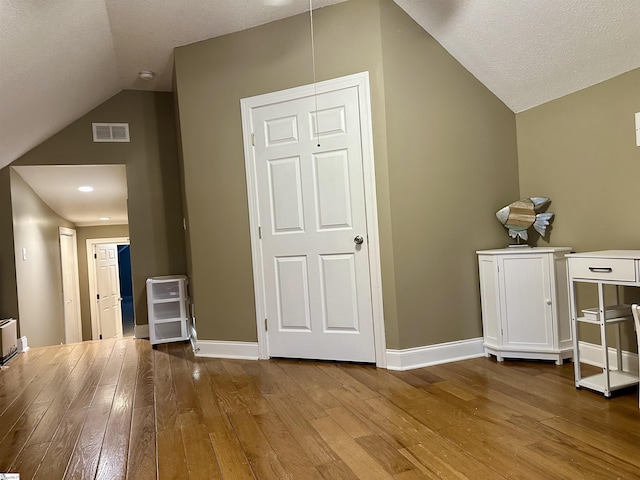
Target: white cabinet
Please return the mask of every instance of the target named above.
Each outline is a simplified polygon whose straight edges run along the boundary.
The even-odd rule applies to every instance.
[[[531,248],[521,247],[493,250],[478,251],[484,342],[485,355],[495,355],[498,361],[508,358],[555,360],[558,365],[566,358],[571,358],[573,354],[572,330],[569,311],[566,254],[570,252],[570,247]]]
[[[183,275],[150,277],[146,280],[150,342],[153,346],[160,343],[186,340],[189,339],[187,277]]]

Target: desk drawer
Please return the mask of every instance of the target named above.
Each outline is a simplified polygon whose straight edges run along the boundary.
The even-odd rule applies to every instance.
[[[634,259],[618,259],[596,258],[569,258],[570,273],[572,278],[579,278],[609,281],[637,282],[637,277],[636,264]]]

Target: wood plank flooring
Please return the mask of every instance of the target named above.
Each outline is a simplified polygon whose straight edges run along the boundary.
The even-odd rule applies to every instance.
[[[418,479],[640,479],[640,413],[635,389],[621,392],[611,399],[574,387],[572,363],[557,366],[552,363],[507,361],[498,365],[494,359],[480,358],[404,372],[383,371],[372,366],[286,360],[252,361],[195,358],[188,344],[174,343],[152,349],[146,340],[122,339],[28,350],[14,359],[0,373],[0,472],[18,472],[23,479],[257,479],[261,480]]]

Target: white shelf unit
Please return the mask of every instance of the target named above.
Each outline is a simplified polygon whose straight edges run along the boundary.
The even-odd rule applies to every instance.
[[[558,364],[573,356],[573,349],[566,277],[566,254],[572,250],[568,247],[533,248],[529,247],[515,247],[503,249],[478,251],[484,343],[485,355],[495,355],[498,361],[508,358],[553,360]]]
[[[620,328],[620,324],[633,321],[630,308],[629,315],[607,315],[611,309],[619,310],[618,286],[640,287],[640,250],[611,250],[571,254],[567,255],[569,276],[569,290],[574,343],[574,367],[576,388],[585,388],[603,393],[605,397],[610,397],[613,391],[638,384],[639,380],[638,375],[623,370]],[[583,377],[580,362],[580,345],[577,326],[581,323],[599,325],[602,354],[602,373]],[[597,316],[579,316],[576,293],[576,283],[589,283],[597,285],[598,297]],[[615,350],[618,370],[611,369],[609,355],[608,326],[616,326],[616,345]],[[615,285],[615,306],[608,306],[605,301],[605,285]]]
[[[154,345],[171,342],[189,340],[189,335],[187,277],[183,275],[149,277],[146,282],[148,307],[148,315],[150,343]]]

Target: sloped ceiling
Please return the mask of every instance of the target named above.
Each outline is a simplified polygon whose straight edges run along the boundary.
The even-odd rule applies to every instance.
[[[126,168],[124,165],[85,165],[81,166],[18,166],[12,167],[33,190],[37,192],[40,198],[53,210],[60,216],[79,226],[106,225],[115,225],[128,224]],[[93,189],[89,192],[80,191],[79,187],[87,186]]]
[[[0,168],[8,164],[123,89],[171,91],[172,86],[173,48],[179,46],[241,30],[308,11],[309,0],[148,0],[142,1],[104,0],[0,0]],[[137,74],[144,69],[158,73],[150,83],[140,80]],[[322,7],[345,0],[313,0],[314,7]]]
[[[174,47],[244,29],[307,11],[309,0],[67,0],[45,1],[1,0],[0,5],[0,167],[5,166],[122,89],[171,90],[171,84]],[[637,0],[490,0],[394,0],[470,71],[516,113],[640,67],[640,5]],[[143,69],[158,73],[150,83],[140,80],[137,73]],[[314,9],[345,0],[313,0]]]
[[[636,68],[640,67],[640,2],[636,0],[408,0],[395,0],[408,14],[436,39],[451,54],[509,107],[517,113],[596,84]]]

